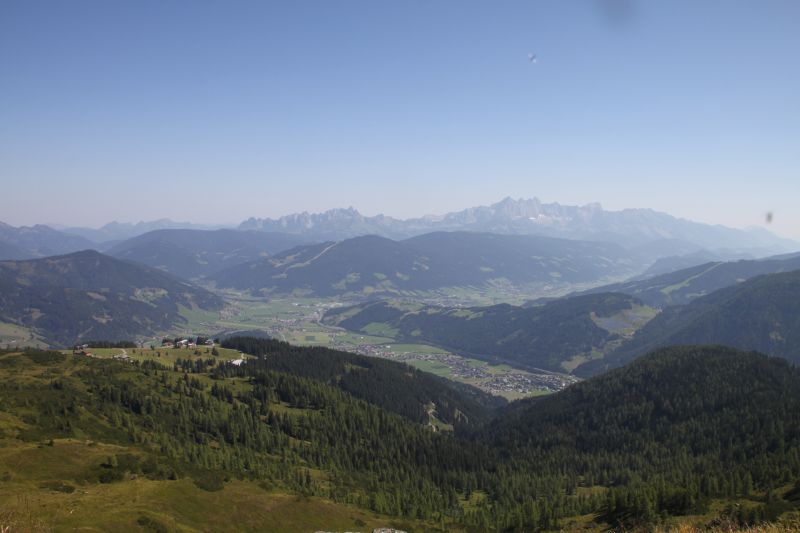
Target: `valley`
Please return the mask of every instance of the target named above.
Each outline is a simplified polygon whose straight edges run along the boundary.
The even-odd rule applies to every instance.
[[[544,394],[563,389],[577,379],[559,372],[537,372],[518,369],[505,364],[492,364],[427,344],[398,343],[391,328],[377,328],[368,333],[350,331],[323,323],[322,319],[327,311],[344,306],[346,302],[335,299],[282,298],[266,299],[232,291],[219,292],[228,304],[221,312],[206,312],[184,308],[181,313],[188,321],[184,327],[169,333],[191,335],[242,332],[263,332],[273,338],[301,346],[320,346],[403,362],[449,379],[474,386],[488,393],[512,399]]]
[[[201,522],[220,530],[302,531],[394,527],[407,531],[634,530],[642,524],[661,524],[664,528],[800,520],[800,460],[796,453],[800,377],[786,361],[736,349],[755,349],[794,361],[800,284],[795,256],[710,264],[604,285],[631,267],[623,252],[604,259],[595,244],[507,239],[467,234],[425,236],[428,246],[449,246],[460,254],[439,253],[435,262],[408,243],[373,239],[341,246],[357,252],[330,254],[337,245],[300,245],[284,255],[250,261],[262,236],[210,232],[193,238],[216,243],[213,266],[203,254],[182,252],[164,266],[158,253],[139,263],[135,254],[154,241],[163,252],[163,236],[143,238],[124,259],[89,251],[48,258],[0,262],[0,338],[6,347],[0,354],[0,502],[13,494],[18,500],[0,506],[0,520],[22,530],[54,526],[66,530],[98,524],[154,531],[204,530]],[[239,288],[218,285],[213,276],[183,277],[229,261],[246,261],[222,271],[261,272]],[[414,283],[405,290],[370,270],[391,271],[396,258]],[[394,251],[395,255],[363,266],[373,249]],[[478,242],[498,247],[488,259],[468,245]],[[544,264],[530,253],[542,245],[554,247]],[[449,268],[461,271],[462,286],[446,286]],[[481,277],[496,267],[517,280]],[[28,513],[31,503],[44,509],[38,516]],[[51,351],[29,350],[24,345],[59,348]],[[33,465],[19,473],[14,464]]]
[[[800,533],[800,151],[799,2],[591,0],[582,2],[85,2],[4,0],[0,8],[0,533]]]

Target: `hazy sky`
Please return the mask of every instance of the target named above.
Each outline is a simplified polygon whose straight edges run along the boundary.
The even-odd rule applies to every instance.
[[[160,218],[216,223],[353,205],[364,213],[408,217],[490,203],[509,195],[572,204],[600,201],[605,208],[650,207],[692,219],[736,226],[765,225],[765,213],[774,211],[773,231],[800,239],[800,1],[483,1],[214,1],[141,0],[125,2],[3,0],[0,7],[0,220],[16,225],[47,221],[75,225]],[[528,62],[529,52],[538,54],[538,64]]]

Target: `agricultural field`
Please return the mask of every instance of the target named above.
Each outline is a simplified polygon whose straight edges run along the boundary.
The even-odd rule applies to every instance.
[[[606,330],[626,337],[630,337],[639,329],[652,319],[659,313],[659,309],[644,305],[635,305],[630,309],[626,309],[618,313],[608,317],[600,317],[593,313],[592,320],[600,327]]]
[[[43,347],[47,345],[36,335],[29,329],[13,324],[4,322],[0,322],[0,347],[24,346],[39,347]]]
[[[178,359],[213,358],[222,361],[229,361],[248,357],[235,350],[215,346],[218,355],[214,356],[210,346],[200,346],[196,348],[164,348],[157,346],[151,348],[147,346],[143,348],[87,348],[86,353],[92,357],[103,358],[129,359],[139,361],[151,360],[164,364],[174,364]],[[73,350],[62,350],[64,354],[72,354]]]

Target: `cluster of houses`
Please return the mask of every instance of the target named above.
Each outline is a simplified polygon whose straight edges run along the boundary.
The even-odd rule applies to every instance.
[[[196,348],[197,344],[194,340],[184,339],[176,341],[171,341],[167,339],[164,339],[161,344],[162,348]],[[203,346],[214,346],[214,341],[210,339],[203,342]]]
[[[82,355],[84,356],[93,357],[92,353],[88,351],[89,349],[89,344],[81,344],[73,346],[72,355]]]

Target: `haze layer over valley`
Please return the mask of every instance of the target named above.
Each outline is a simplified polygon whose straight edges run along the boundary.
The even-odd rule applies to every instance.
[[[800,530],[800,72],[800,2],[622,0],[465,2],[85,2],[3,0],[0,11],[0,533],[34,532],[497,533],[782,533]]]

